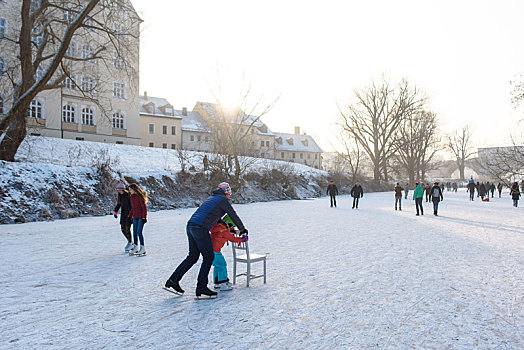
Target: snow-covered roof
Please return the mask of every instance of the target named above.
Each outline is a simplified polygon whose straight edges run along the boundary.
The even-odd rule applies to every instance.
[[[175,110],[175,114],[182,119],[182,131],[188,131],[203,132],[210,133],[212,132],[210,128],[201,115],[197,112],[187,111],[187,115],[183,115],[182,110]]]
[[[275,133],[275,149],[278,151],[289,151],[306,152],[310,152],[321,153],[322,151],[315,141],[312,136],[308,135],[304,135],[284,133]]]
[[[140,115],[148,116],[161,117],[180,119],[181,118],[174,113],[174,109],[167,99],[163,98],[146,96],[140,96],[139,103],[139,107]]]

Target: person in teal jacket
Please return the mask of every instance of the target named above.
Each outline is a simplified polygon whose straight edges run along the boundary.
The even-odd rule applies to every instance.
[[[422,202],[424,195],[424,190],[420,184],[421,183],[417,182],[416,185],[413,196],[414,201],[415,200],[417,214],[416,212],[416,216],[423,215],[423,209]]]

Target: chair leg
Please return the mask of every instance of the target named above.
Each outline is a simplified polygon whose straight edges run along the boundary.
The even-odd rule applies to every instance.
[[[236,282],[236,259],[233,263],[233,284],[237,283]]]
[[[246,286],[249,287],[250,273],[250,264],[248,261],[247,266],[247,279]]]
[[[266,259],[263,260],[264,268],[264,284],[266,284]]]

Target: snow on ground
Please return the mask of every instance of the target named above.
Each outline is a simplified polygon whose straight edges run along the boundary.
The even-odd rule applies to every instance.
[[[1,226],[3,268],[0,272],[0,348],[18,349],[39,348],[111,348],[138,347],[162,349],[246,349],[250,348],[301,349],[394,349],[417,348],[446,349],[524,349],[524,247],[523,208],[513,208],[508,194],[489,203],[469,202],[466,193],[445,193],[439,217],[432,216],[430,204],[425,204],[426,215],[416,218],[412,200],[405,201],[402,212],[393,210],[394,199],[391,193],[365,194],[358,210],[351,210],[351,198],[341,195],[338,208],[329,208],[329,199],[257,203],[235,207],[249,229],[252,252],[268,253],[268,283],[255,279],[249,288],[240,280],[233,291],[220,293],[218,300],[194,301],[194,290],[200,261],[181,281],[187,295],[177,297],[161,289],[163,283],[188,252],[184,225],[194,208],[150,213],[145,229],[147,256],[140,259],[123,254],[124,241],[117,221],[111,216]],[[226,246],[223,250],[231,270],[231,248]]]

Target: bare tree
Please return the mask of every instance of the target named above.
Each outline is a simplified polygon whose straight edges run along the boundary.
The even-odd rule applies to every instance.
[[[416,180],[423,180],[429,164],[438,150],[440,145],[440,140],[437,129],[438,120],[436,114],[428,111],[418,111],[405,118],[399,129],[398,147],[397,158],[408,177],[410,186],[414,184]]]
[[[389,82],[384,79],[378,83],[373,82],[369,87],[355,91],[356,102],[347,105],[347,113],[340,110],[341,116],[341,127],[358,142],[373,164],[373,173],[375,186],[382,180],[388,181],[387,165],[389,160],[396,151],[398,146],[396,140],[399,127],[406,116],[422,108],[427,98],[415,87],[411,87],[405,79],[394,88],[390,87]]]
[[[464,172],[466,160],[470,159],[475,153],[471,144],[471,138],[472,134],[470,131],[469,126],[465,125],[460,131],[456,131],[455,134],[448,136],[447,139],[446,148],[453,154],[456,159],[459,170],[460,175],[460,179],[464,180],[465,178]]]
[[[0,159],[13,161],[17,150],[26,135],[27,117],[30,104],[39,93],[69,85],[76,88],[84,97],[92,100],[100,106],[102,111],[111,110],[110,101],[101,101],[95,94],[103,89],[112,89],[96,79],[108,75],[106,67],[114,65],[120,67],[123,73],[136,78],[134,68],[138,53],[133,46],[128,45],[129,40],[138,40],[140,20],[128,0],[23,0],[19,2],[10,2],[10,8],[15,14],[20,26],[0,38],[0,52],[17,52],[6,60],[0,78],[0,87],[6,94],[3,98],[5,112],[0,120]],[[80,69],[93,73],[93,78],[80,82],[75,79],[75,71]],[[83,42],[81,56],[76,45]],[[6,101],[10,101],[8,109]]]
[[[360,181],[362,174],[362,169],[361,165],[363,161],[364,156],[358,143],[349,135],[345,136],[347,137],[342,137],[341,141],[342,143],[342,150],[337,151],[337,155],[343,160],[344,170],[348,172],[352,179],[353,183]]]

